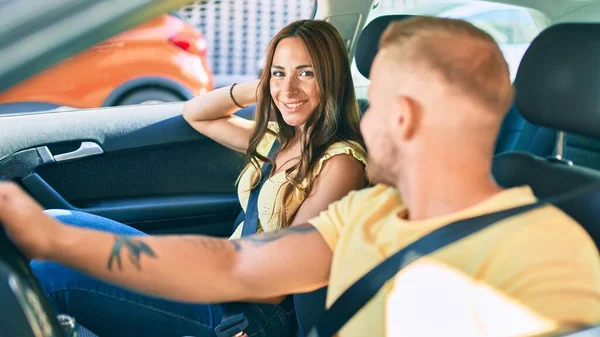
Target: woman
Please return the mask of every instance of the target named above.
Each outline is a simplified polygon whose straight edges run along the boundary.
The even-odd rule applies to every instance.
[[[285,27],[274,37],[268,49],[266,63],[271,69],[264,72],[260,80],[219,89],[186,102],[183,109],[183,117],[196,130],[229,148],[247,154],[250,163],[239,177],[238,191],[241,205],[246,209],[251,191],[261,180],[261,163],[272,163],[271,175],[261,187],[257,203],[259,231],[271,231],[304,223],[352,190],[363,188],[367,183],[365,172],[365,153],[358,128],[359,117],[346,49],[341,37],[334,27],[323,21],[297,21]],[[33,261],[31,267],[58,311],[72,315],[84,326],[102,336],[126,335],[131,336],[213,336],[215,327],[221,322],[222,313],[220,305],[188,304],[147,296],[112,285],[51,262]],[[250,325],[245,331],[250,336],[287,336],[294,324],[293,309],[282,303],[283,298],[261,300],[270,304],[246,304],[242,306]],[[61,211],[48,211],[57,219],[68,224],[128,235],[144,235],[134,229],[113,221],[84,213]],[[255,122],[232,115],[239,109],[255,102],[257,106]],[[240,238],[244,227],[242,222],[230,238]],[[273,158],[267,158],[270,152],[274,153]],[[185,277],[176,273],[171,277]]]

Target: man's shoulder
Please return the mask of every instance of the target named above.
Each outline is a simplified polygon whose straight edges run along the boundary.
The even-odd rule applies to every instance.
[[[586,232],[579,223],[559,208],[553,205],[546,205],[514,216],[510,218],[513,222],[517,222],[534,230],[541,230],[546,231],[551,228],[569,231]]]
[[[535,250],[544,251],[547,255],[549,250],[567,252],[571,253],[585,250],[590,252],[590,255],[597,256],[597,250],[593,241],[588,232],[576,221],[559,208],[552,205],[548,205],[512,217],[504,220],[508,226],[504,226],[505,228],[506,237],[512,247],[515,244],[526,246],[531,254]]]
[[[596,323],[600,317],[598,307],[600,291],[600,258],[593,240],[581,225],[558,208],[553,206],[545,206],[504,220],[496,229],[501,232],[496,245],[491,245],[487,242],[491,254],[486,260],[485,272],[480,277],[488,284],[509,295],[523,306],[561,324],[575,322]],[[561,305],[572,307],[566,311],[551,309]]]
[[[503,219],[498,222],[496,226],[498,232],[502,232],[510,237],[530,235],[534,237],[540,235],[550,233],[572,233],[579,236],[590,237],[580,224],[559,208],[553,205],[545,205]],[[488,206],[493,206],[495,211],[503,209],[507,207],[517,207],[534,203],[538,201],[530,187],[526,186],[522,186],[506,190],[496,196]]]

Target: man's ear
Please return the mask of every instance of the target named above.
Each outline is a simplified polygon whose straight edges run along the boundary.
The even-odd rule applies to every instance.
[[[407,96],[398,96],[396,99],[396,111],[392,112],[393,117],[393,121],[398,131],[398,135],[403,140],[408,140],[412,138],[417,131],[421,117],[421,106],[414,100]]]

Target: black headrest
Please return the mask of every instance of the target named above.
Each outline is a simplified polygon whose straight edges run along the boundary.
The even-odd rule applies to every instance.
[[[535,124],[585,136],[600,138],[600,24],[560,24],[546,29],[533,41],[522,59],[515,81],[516,95],[516,106],[524,117]]]
[[[382,34],[391,22],[408,18],[413,17],[412,15],[389,15],[387,16],[381,16],[376,18],[369,23],[367,25],[362,31],[358,40],[355,52],[355,57],[357,69],[364,77],[368,78],[371,66],[377,52],[378,52],[379,42]]]

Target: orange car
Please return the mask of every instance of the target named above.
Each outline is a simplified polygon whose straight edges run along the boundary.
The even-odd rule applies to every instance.
[[[185,100],[213,89],[213,79],[206,57],[207,43],[201,33],[193,26],[185,22],[175,14],[164,14],[94,46],[74,57],[70,58],[0,94],[0,114],[47,110],[65,106],[77,108],[84,108]]]

